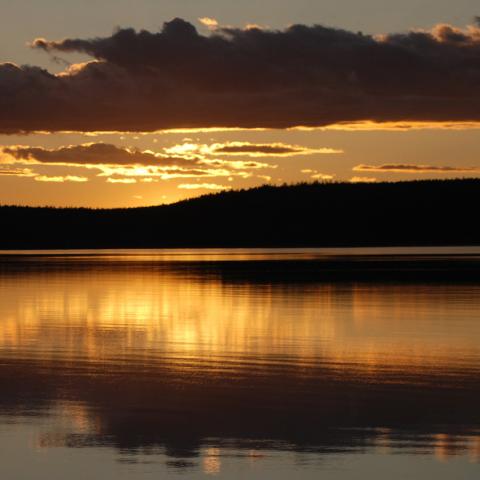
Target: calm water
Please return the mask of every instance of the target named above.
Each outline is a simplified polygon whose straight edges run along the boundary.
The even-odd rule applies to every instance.
[[[84,479],[235,478],[262,479],[479,479],[480,474],[480,248],[445,249],[216,250],[6,252],[0,255],[0,479]]]

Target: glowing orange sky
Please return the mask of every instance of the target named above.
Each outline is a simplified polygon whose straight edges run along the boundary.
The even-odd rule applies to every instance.
[[[278,156],[251,157],[245,155],[220,157],[227,161],[258,162],[275,168],[246,169],[248,177],[234,176],[176,178],[162,180],[142,181],[137,177],[135,183],[109,183],[107,177],[98,177],[99,172],[78,166],[29,164],[19,165],[16,169],[32,169],[39,176],[0,175],[0,202],[4,204],[51,205],[81,205],[99,207],[132,206],[170,202],[223,188],[243,188],[266,183],[276,184],[316,179],[350,180],[356,177],[381,180],[405,180],[419,178],[477,177],[479,172],[431,171],[422,172],[368,171],[353,171],[359,165],[406,164],[463,167],[478,167],[478,129],[449,130],[433,129],[386,131],[344,131],[332,129],[323,131],[286,131],[282,130],[192,133],[177,133],[138,135],[134,134],[100,134],[95,137],[78,134],[68,134],[17,136],[2,136],[2,145],[26,145],[54,149],[62,146],[96,142],[112,143],[121,147],[131,147],[158,152],[187,143],[201,145],[210,145],[223,142],[282,143],[302,146],[306,149],[332,148],[344,153],[319,153]],[[40,181],[38,177],[73,177],[88,178],[88,181]],[[182,185],[195,185],[200,188],[177,188]],[[10,165],[2,165],[1,171],[11,169]],[[213,189],[201,188],[206,185]]]
[[[181,199],[215,191],[250,187],[266,183],[275,184],[304,181],[389,181],[426,178],[476,177],[480,174],[478,154],[478,122],[462,119],[432,123],[427,121],[339,122],[322,128],[244,129],[227,128],[183,129],[179,128],[151,133],[95,132],[31,133],[27,135],[0,135],[0,204],[8,204],[107,207],[147,205],[174,202]],[[378,34],[387,31],[429,28],[440,22],[471,24],[470,2],[460,0],[453,9],[451,2],[438,2],[438,11],[434,14],[428,10],[426,2],[406,2],[402,6],[403,24],[384,2],[369,1],[376,10],[378,17],[360,16],[352,2],[346,1],[324,2],[323,9],[304,0],[275,14],[265,5],[235,7],[227,2],[213,2],[209,11],[198,11],[197,7],[176,6],[179,11],[173,14],[171,1],[159,2],[165,11],[157,25],[168,19],[165,15],[182,15],[194,23],[203,36],[223,26],[283,28],[293,21],[311,24],[314,13],[322,16],[318,21]],[[51,21],[52,12],[58,12],[52,2],[44,2],[41,13],[32,2],[31,12],[38,12],[38,22],[17,23],[15,33],[7,27],[1,34],[6,45],[0,62],[29,63],[41,66],[55,73],[82,67],[66,67],[63,57],[42,56],[25,47],[25,43],[37,37],[51,38],[104,36],[109,20],[118,24],[126,22],[126,6],[116,3],[115,11],[109,2],[104,2],[95,23],[82,22],[74,27],[73,16],[67,15],[62,27]],[[117,162],[102,160],[93,156],[74,160],[61,156],[87,145],[110,145],[123,160]],[[137,13],[128,19],[131,26],[155,30],[151,24],[151,12],[144,1],[140,1]],[[8,15],[17,19],[24,14],[24,8],[10,4],[5,7]],[[90,61],[83,53],[68,53],[68,62]],[[81,15],[71,3],[67,10],[76,18]],[[476,38],[471,26],[457,32],[467,32]],[[435,27],[432,32],[439,36],[442,27]],[[149,160],[161,162],[161,166],[152,165]],[[267,11],[271,21],[266,23]],[[36,153],[24,153],[36,149]]]

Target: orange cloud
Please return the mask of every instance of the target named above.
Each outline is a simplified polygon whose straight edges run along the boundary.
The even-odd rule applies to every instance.
[[[350,178],[349,182],[352,183],[374,183],[378,181],[376,178],[372,177],[367,177],[355,176],[351,178]]]
[[[335,176],[334,174],[326,174],[318,171],[314,169],[303,169],[302,168],[301,173],[308,174],[311,176],[309,177],[315,180],[328,181],[334,180]]]
[[[196,189],[217,190],[217,191],[224,190],[228,190],[232,188],[233,187],[216,184],[210,183],[198,183],[200,184],[194,183],[196,184],[181,184],[176,188],[182,189],[186,189],[191,190]]]
[[[117,184],[133,184],[137,182],[137,180],[133,178],[115,178],[111,177],[106,179],[108,183]]]
[[[205,26],[210,30],[215,30],[218,28],[219,24],[217,20],[213,18],[209,17],[202,17],[198,19],[201,24]]]
[[[33,177],[35,181],[44,182],[62,183],[67,182],[77,182],[82,183],[88,181],[88,177],[67,175],[68,176],[55,176],[41,175],[37,175]]]
[[[362,164],[352,167],[354,171],[382,172],[405,173],[480,173],[480,167],[445,166],[426,165],[406,164],[391,164],[375,165]]]
[[[5,176],[26,177],[33,177],[38,174],[35,174],[31,169],[27,168],[20,169],[16,168],[11,168],[13,169],[0,169],[0,176]]]

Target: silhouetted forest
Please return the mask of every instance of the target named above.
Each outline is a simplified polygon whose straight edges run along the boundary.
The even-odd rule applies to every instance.
[[[227,247],[415,245],[480,245],[480,226],[478,216],[480,193],[480,179],[459,179],[360,184],[340,183],[307,183],[279,186],[269,186],[212,194],[168,205],[139,208],[103,209],[0,206],[0,249],[78,248],[90,248],[209,247]]]

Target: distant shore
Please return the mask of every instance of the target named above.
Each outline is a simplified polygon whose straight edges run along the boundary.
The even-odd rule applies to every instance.
[[[480,245],[480,226],[478,220],[478,208],[480,197],[480,179],[453,179],[360,184],[340,183],[307,183],[279,186],[266,186],[207,195],[169,205],[136,208],[106,209],[0,206],[0,224],[2,228],[0,239],[0,249],[9,250],[36,249],[150,248],[195,247],[288,247]]]

